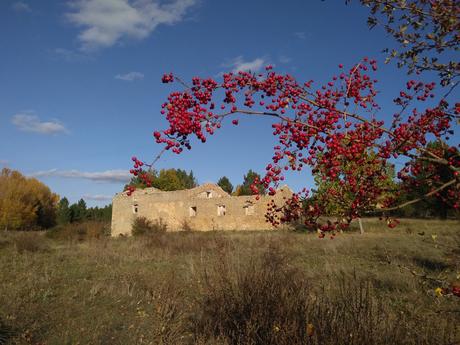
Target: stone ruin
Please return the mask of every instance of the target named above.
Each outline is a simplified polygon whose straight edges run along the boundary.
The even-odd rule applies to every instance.
[[[129,196],[127,192],[117,193],[113,199],[111,232],[112,236],[131,235],[132,224],[136,217],[144,217],[152,221],[160,221],[166,224],[168,231],[178,231],[187,229],[199,231],[226,230],[267,230],[275,228],[265,219],[268,203],[273,199],[278,206],[284,202],[283,197],[289,198],[293,192],[286,186],[279,189],[275,196],[265,196],[261,195],[258,201],[255,196],[231,196],[216,184],[207,183],[191,189],[174,191],[162,191],[155,188],[149,188],[137,190]]]

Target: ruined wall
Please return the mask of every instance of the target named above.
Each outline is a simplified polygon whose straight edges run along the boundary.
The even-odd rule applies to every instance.
[[[152,188],[136,191],[129,197],[124,193],[117,194],[113,199],[112,228],[112,236],[117,236],[121,234],[127,235],[131,234],[131,227],[135,217],[145,217],[154,221],[160,219],[167,224],[168,230],[173,231],[181,230],[187,227],[198,231],[221,230],[257,230],[272,229],[271,225],[265,221],[265,214],[267,210],[267,204],[273,197],[263,196],[258,200],[253,196],[231,196],[214,184],[206,184],[189,190],[165,192]],[[277,203],[281,203],[283,196],[289,196],[293,193],[289,188],[285,187],[274,196]]]

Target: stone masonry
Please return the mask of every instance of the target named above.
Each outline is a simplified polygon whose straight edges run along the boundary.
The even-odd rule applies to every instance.
[[[186,228],[199,231],[222,230],[258,230],[273,229],[272,225],[266,222],[265,217],[268,202],[273,199],[277,205],[281,205],[284,197],[291,197],[292,191],[286,186],[280,188],[274,197],[262,195],[258,201],[255,196],[231,196],[215,184],[207,183],[192,189],[166,192],[153,188],[137,190],[129,197],[126,192],[116,194],[113,200],[113,204],[111,232],[112,236],[130,235],[133,222],[136,217],[144,217],[153,221],[162,221],[166,223],[168,231],[177,231]]]

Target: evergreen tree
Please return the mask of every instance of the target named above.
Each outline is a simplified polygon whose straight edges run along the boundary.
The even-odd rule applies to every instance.
[[[65,197],[59,201],[57,209],[57,223],[60,224],[67,224],[71,222],[72,218],[72,216],[71,211],[69,207],[69,203],[68,199]]]
[[[237,195],[252,195],[254,194],[250,187],[254,182],[256,179],[260,181],[261,178],[259,174],[250,169],[246,175],[244,175],[243,184],[237,187],[236,194]],[[257,187],[259,194],[264,195],[266,192],[265,187],[259,184]]]
[[[112,216],[112,205],[110,204],[100,208],[96,206],[97,207],[92,207],[87,209],[86,214],[86,219],[90,220],[99,221],[110,221]]]
[[[76,204],[72,204],[70,207],[71,215],[71,221],[74,222],[80,222],[86,219],[86,215],[87,209],[86,202],[82,199],[80,199]]]
[[[233,192],[233,186],[230,181],[226,176],[224,176],[220,178],[217,183],[223,190],[230,194]]]

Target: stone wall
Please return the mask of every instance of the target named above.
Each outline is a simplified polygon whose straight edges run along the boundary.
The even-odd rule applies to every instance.
[[[149,188],[135,191],[130,197],[125,192],[117,194],[113,199],[112,214],[112,236],[125,235],[130,235],[133,221],[137,217],[145,217],[153,221],[160,219],[167,224],[168,230],[173,231],[181,230],[187,227],[193,230],[201,231],[220,230],[259,230],[272,229],[272,225],[265,221],[265,214],[267,210],[267,203],[273,198],[278,205],[282,202],[283,197],[288,197],[292,195],[292,191],[287,187],[281,188],[274,197],[262,196],[257,201],[255,196],[231,196],[215,184],[205,184],[189,190],[164,192],[154,188]]]

